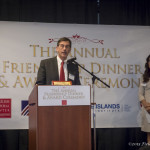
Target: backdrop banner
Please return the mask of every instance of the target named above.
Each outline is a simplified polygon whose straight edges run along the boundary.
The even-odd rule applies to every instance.
[[[95,96],[96,128],[103,128],[126,127],[139,127],[140,118],[138,114],[140,113],[140,106],[138,98],[138,88],[141,76],[143,72],[146,58],[150,53],[150,27],[144,26],[131,26],[97,25],[61,24],[43,23],[13,22],[9,22],[1,21],[0,24],[0,129],[28,129],[28,117],[29,113],[28,108],[28,97],[34,86],[36,79],[39,66],[41,60],[56,56],[56,46],[57,42],[60,37],[67,37],[71,39],[72,43],[72,50],[68,58],[77,57],[76,61],[88,70],[92,72],[104,82],[111,86],[108,88],[99,81],[95,80]],[[91,94],[93,91],[91,75],[80,68],[80,80],[82,85],[91,85]],[[91,108],[93,112],[93,106]]]

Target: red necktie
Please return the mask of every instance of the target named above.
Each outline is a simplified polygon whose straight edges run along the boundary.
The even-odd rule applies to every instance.
[[[64,68],[63,69],[64,62],[62,60],[60,70],[60,81],[65,81],[65,77]]]

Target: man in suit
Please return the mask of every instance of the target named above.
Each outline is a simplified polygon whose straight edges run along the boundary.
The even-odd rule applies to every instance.
[[[63,62],[64,80],[67,81],[72,81],[72,84],[75,85],[80,85],[79,75],[78,66],[75,64],[71,62],[67,61],[68,54],[70,53],[71,49],[71,40],[65,37],[58,39],[56,50],[57,52],[57,56],[52,58],[46,59],[41,61],[40,66],[38,72],[36,84],[43,85],[51,85],[52,81],[59,81],[61,72],[60,74],[61,63]]]

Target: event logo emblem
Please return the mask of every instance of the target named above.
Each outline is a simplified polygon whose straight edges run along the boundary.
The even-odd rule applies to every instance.
[[[103,45],[104,44],[104,40],[94,39],[89,39],[85,37],[81,37],[80,35],[76,34],[77,35],[72,35],[72,37],[66,37],[69,38],[72,42],[73,43],[78,43],[78,44],[86,42],[91,42],[97,44],[102,44]],[[49,41],[49,43],[56,42],[60,39],[58,38],[50,38]]]
[[[21,103],[21,115],[24,116],[28,116],[29,114],[29,107],[28,100],[22,100]]]
[[[62,105],[64,105],[62,106],[67,105],[67,100],[62,100]]]
[[[11,118],[11,99],[7,99],[3,98],[5,99],[0,99],[0,118]]]

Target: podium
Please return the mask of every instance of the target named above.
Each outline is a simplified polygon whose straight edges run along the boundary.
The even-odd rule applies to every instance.
[[[90,92],[86,94],[81,92],[84,91],[85,86],[58,86],[56,90],[52,88],[57,86],[40,86],[36,85],[32,91],[29,97],[29,150],[91,150],[91,109],[90,104],[84,104],[84,100],[80,100],[80,98],[85,98]],[[81,102],[81,105],[75,104],[76,105],[69,104],[74,102],[74,100],[76,104]],[[68,98],[77,98],[69,102]],[[54,100],[49,101],[48,98],[53,98]],[[69,87],[70,92],[64,87]],[[61,99],[59,100],[55,100],[56,98]],[[64,96],[60,94],[65,93]],[[54,92],[54,94],[48,92]],[[58,90],[58,95],[56,94]],[[74,95],[75,93],[79,95]],[[74,87],[73,91],[72,87]],[[72,94],[73,96],[69,96]]]

